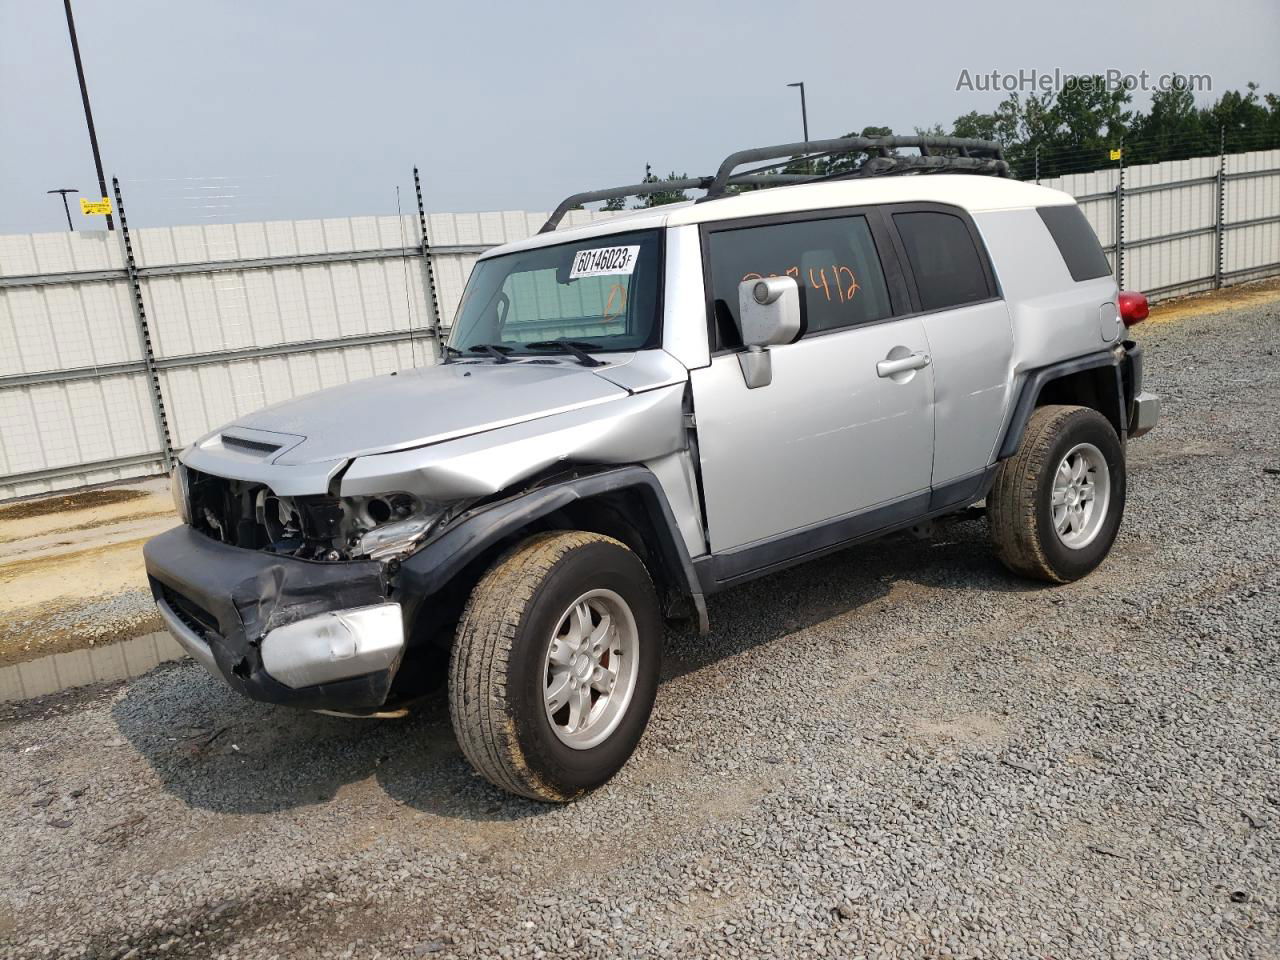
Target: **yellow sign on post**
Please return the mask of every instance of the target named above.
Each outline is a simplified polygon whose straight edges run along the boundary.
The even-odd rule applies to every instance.
[[[111,200],[107,197],[103,197],[100,201],[95,201],[81,197],[80,202],[82,213],[86,215],[110,215],[112,212]]]
[[[1110,149],[1110,160],[1117,161],[1121,159],[1122,155],[1122,149]]]

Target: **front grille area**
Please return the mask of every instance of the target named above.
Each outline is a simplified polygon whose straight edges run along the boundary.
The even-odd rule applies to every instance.
[[[203,535],[232,546],[324,561],[346,560],[351,532],[351,511],[339,498],[322,495],[309,495],[278,498],[266,485],[257,482],[225,478],[187,467],[192,528]]]
[[[262,485],[227,479],[188,468],[193,529],[221,542],[253,549],[259,548],[269,541],[256,520],[256,504],[259,492],[265,489]]]

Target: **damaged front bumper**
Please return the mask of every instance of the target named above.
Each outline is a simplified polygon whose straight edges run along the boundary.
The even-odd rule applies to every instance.
[[[385,704],[405,650],[405,628],[400,604],[389,601],[381,564],[372,561],[316,562],[224,545],[183,525],[151,540],[143,547],[146,569],[157,607],[172,635],[196,660],[244,696],[264,702],[337,712],[374,713]]]

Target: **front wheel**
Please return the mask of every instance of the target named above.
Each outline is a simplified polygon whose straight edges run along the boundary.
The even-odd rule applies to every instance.
[[[1001,464],[987,502],[991,533],[999,557],[1010,570],[1026,577],[1058,583],[1076,581],[1095,569],[1108,554],[1117,535],[1124,510],[1126,491],[1126,472],[1123,446],[1110,422],[1096,410],[1080,406],[1050,405],[1037,408],[1030,418],[1017,453]]]
[[[454,730],[464,754],[479,773],[504,790],[542,801],[565,802],[604,783],[624,765],[642,736],[656,695],[662,633],[658,602],[645,566],[624,544],[602,535],[577,531],[540,534],[528,539],[500,558],[475,587],[461,619],[450,665],[450,709]]]

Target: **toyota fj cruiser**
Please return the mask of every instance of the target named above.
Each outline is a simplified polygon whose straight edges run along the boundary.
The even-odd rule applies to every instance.
[[[996,553],[1014,574],[1061,584],[1087,575],[1105,558],[1118,532],[1126,496],[1125,442],[1155,425],[1159,400],[1142,391],[1141,351],[1123,332],[1147,313],[1143,297],[1118,291],[1100,244],[1070,195],[1011,180],[998,146],[984,141],[906,137],[805,142],[734,153],[709,177],[578,194],[565,200],[538,236],[486,252],[472,272],[440,363],[313,393],[246,416],[188,447],[172,476],[182,526],[146,544],[146,567],[161,616],[187,651],[243,695],[268,702],[366,717],[397,713],[446,675],[454,729],[469,761],[498,787],[544,801],[566,801],[609,780],[637,746],[655,700],[664,618],[690,616],[707,631],[705,596],[826,553],[984,502]],[[660,190],[702,189],[698,201],[639,210],[574,229],[556,229],[566,211],[587,202]],[[855,158],[839,173],[809,174],[817,157]]]

